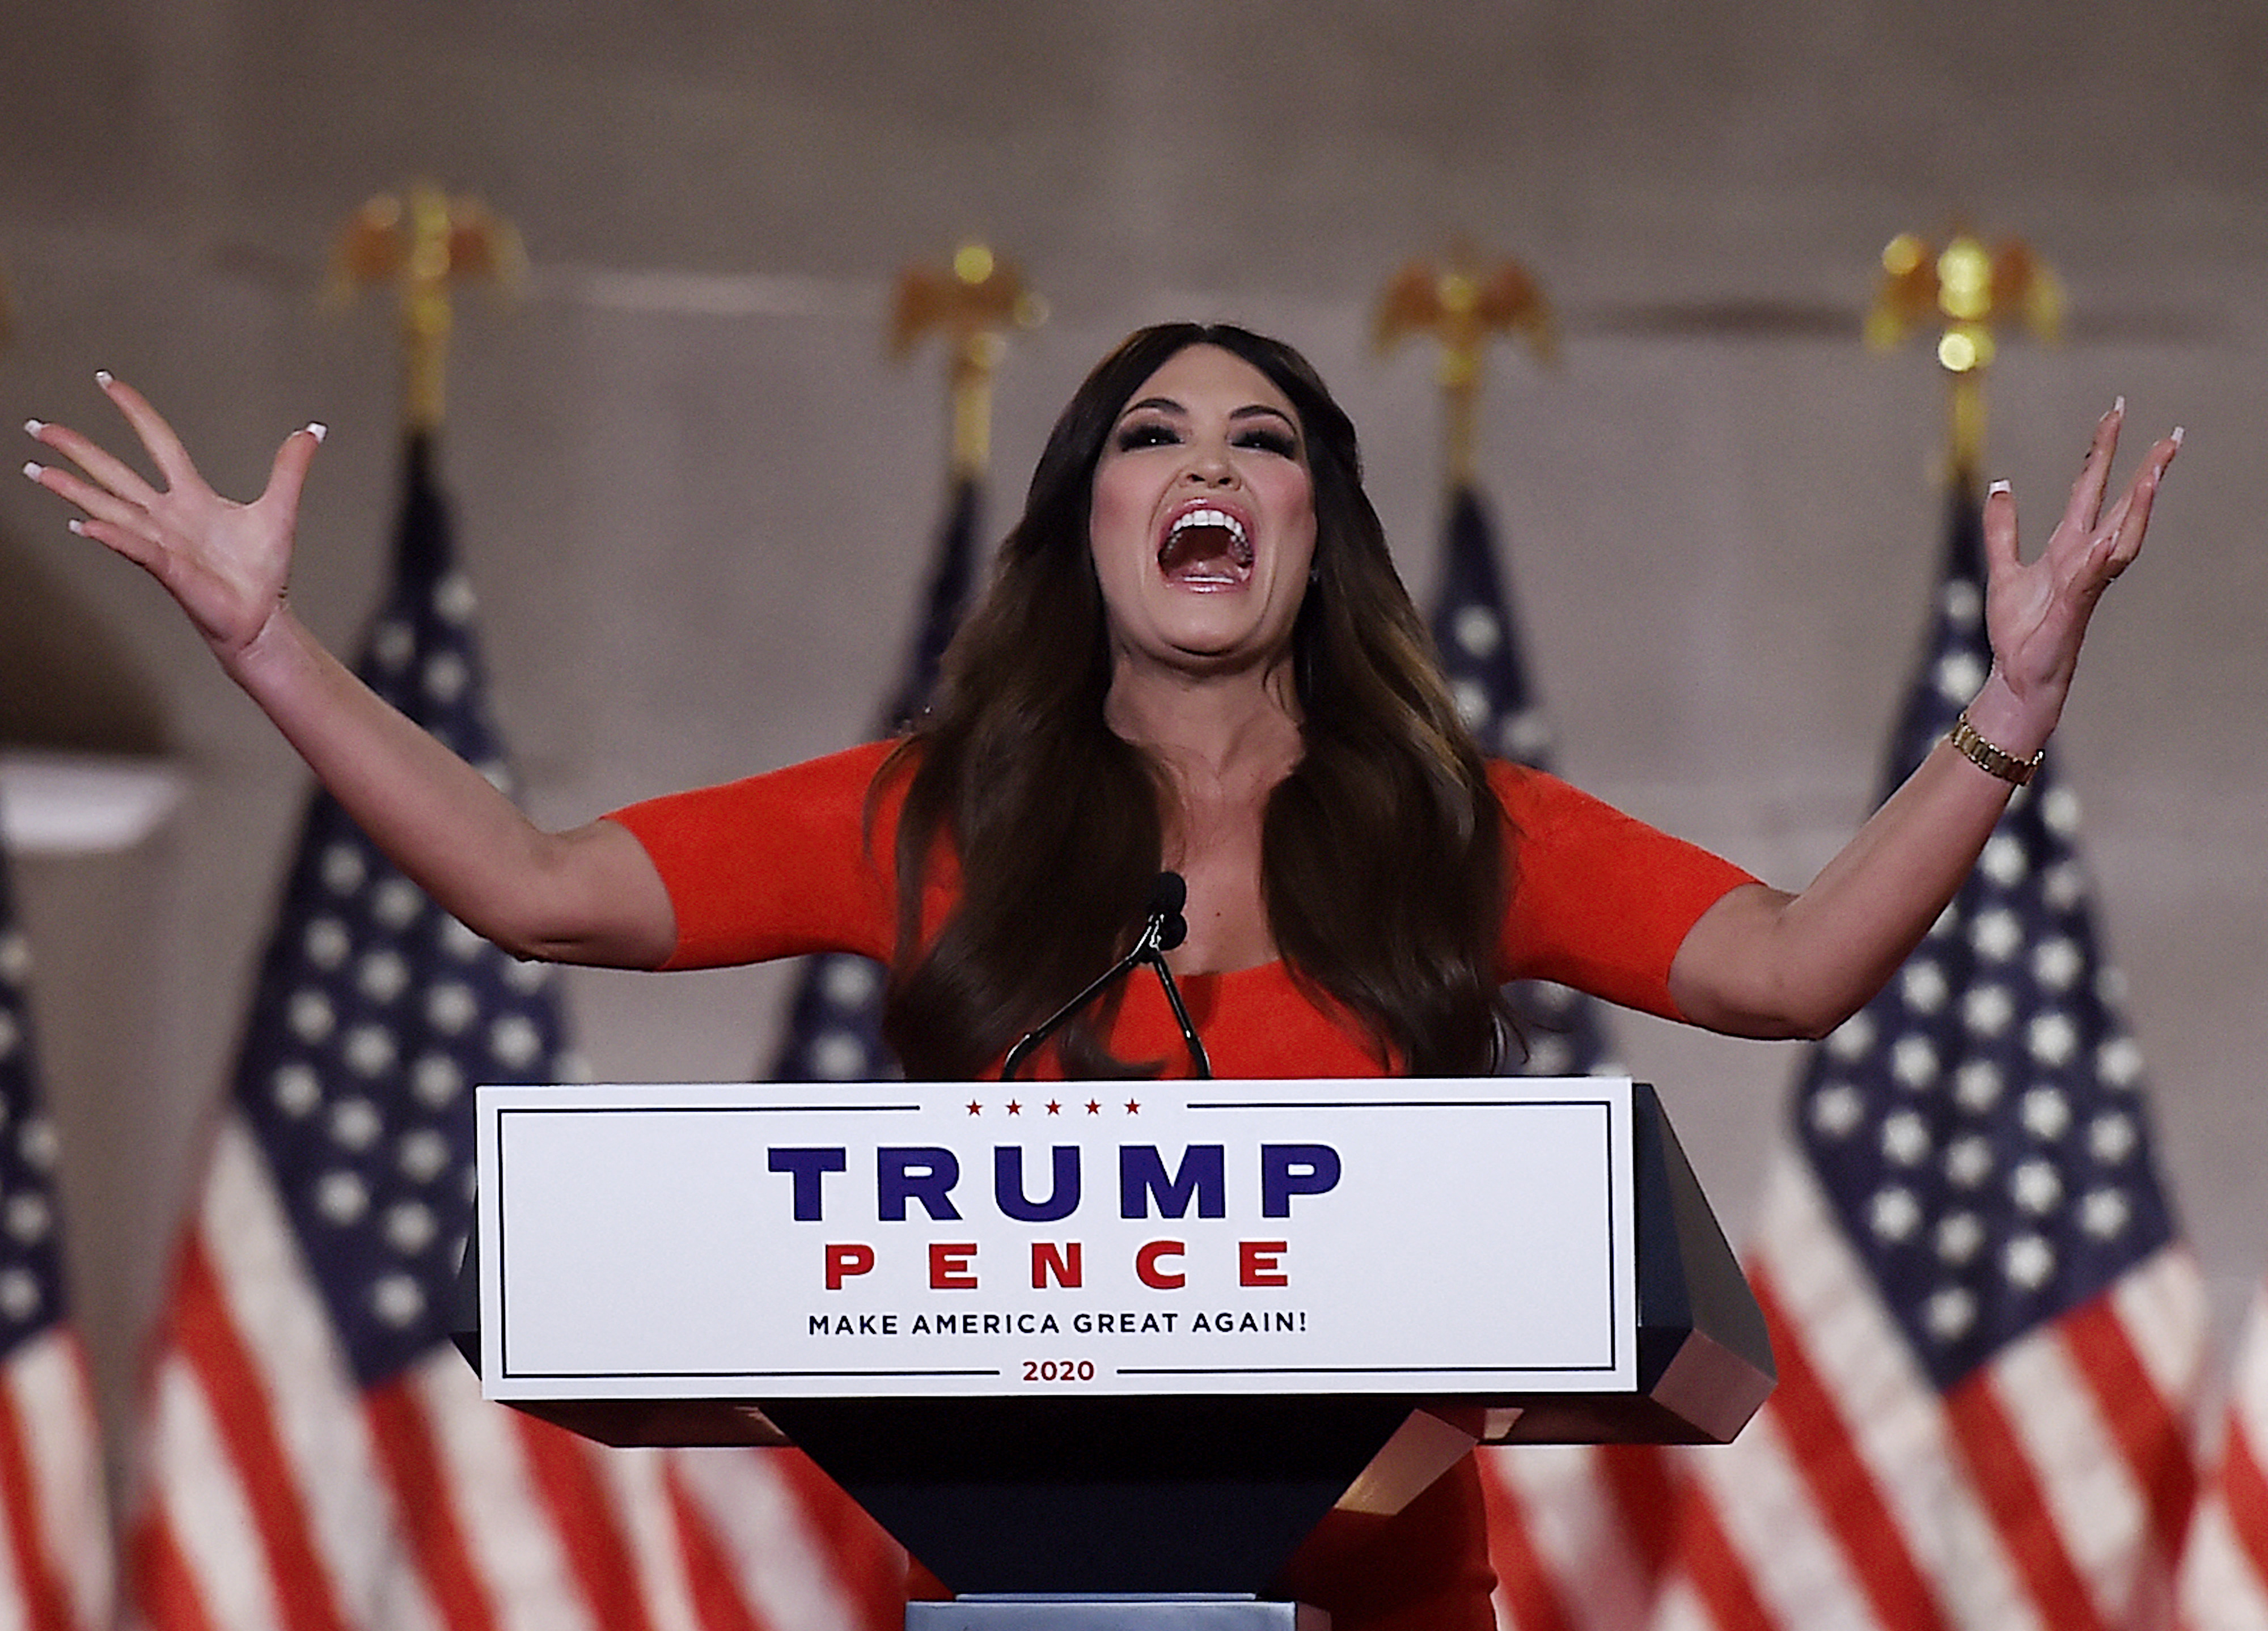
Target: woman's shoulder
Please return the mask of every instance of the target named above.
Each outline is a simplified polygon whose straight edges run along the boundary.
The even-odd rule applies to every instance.
[[[1491,759],[1485,765],[1488,782],[1500,806],[1518,827],[1539,820],[1576,818],[1593,813],[1613,813],[1611,805],[1550,772],[1513,761]]]

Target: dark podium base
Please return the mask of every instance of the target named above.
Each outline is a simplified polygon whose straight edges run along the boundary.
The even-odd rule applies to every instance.
[[[1308,1605],[1262,1601],[1246,1596],[1160,1595],[1072,1596],[1001,1594],[965,1596],[948,1602],[915,1602],[908,1605],[905,1631],[1329,1631],[1329,1615]]]

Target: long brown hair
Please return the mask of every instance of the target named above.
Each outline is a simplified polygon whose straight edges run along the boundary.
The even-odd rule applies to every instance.
[[[1363,488],[1355,430],[1308,362],[1286,345],[1230,325],[1169,324],[1138,330],[1094,368],[1057,420],[1035,470],[1022,517],[1000,547],[989,591],[947,650],[938,697],[876,779],[906,783],[895,854],[901,919],[883,1030],[913,1077],[972,1078],[1131,945],[1161,863],[1166,782],[1156,763],[1104,723],[1112,664],[1088,533],[1093,478],[1113,425],[1135,391],[1172,356],[1195,344],[1228,350],[1267,376],[1294,406],[1307,447],[1317,526],[1314,575],[1293,627],[1292,670],[1302,724],[1303,757],[1267,799],[1263,827],[1263,893],[1273,939],[1294,978],[1348,1011],[1369,1033],[1379,1061],[1423,1076],[1487,1070],[1506,1034],[1492,962],[1508,879],[1498,808]],[[1111,1059],[1099,1040],[1108,1010],[1066,1027],[1057,1046],[1072,1075],[1122,1074],[1151,1068]],[[926,946],[921,943],[920,884],[949,849],[962,880],[957,906]]]

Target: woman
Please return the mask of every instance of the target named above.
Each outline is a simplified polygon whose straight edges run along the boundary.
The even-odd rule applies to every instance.
[[[1161,865],[1187,878],[1189,932],[1173,961],[1222,1076],[1484,1070],[1504,1039],[1496,990],[1510,976],[1540,974],[1721,1031],[1758,1037],[1823,1034],[1886,981],[1952,897],[2060,712],[2089,616],[2102,588],[2134,559],[2180,432],[2156,444],[2121,496],[2103,503],[2122,413],[2107,413],[2045,552],[2020,560],[2013,497],[1996,483],[1985,510],[1992,668],[1956,732],[1803,892],[1786,894],[1536,774],[1485,763],[1458,721],[1362,489],[1353,430],[1310,368],[1290,349],[1234,327],[1173,325],[1138,332],[1095,369],[1057,422],[987,598],[950,652],[938,705],[905,740],[631,809],[563,834],[538,831],[482,777],[364,689],[297,621],[284,591],[295,511],[320,427],[287,438],[261,499],[237,507],[206,488],[164,421],[127,386],[102,380],[158,465],[162,490],[76,432],[34,422],[32,434],[85,473],[30,466],[28,474],[85,512],[72,525],[153,572],[182,605],[221,660],[387,854],[457,917],[519,955],[640,967],[696,966],[839,946],[890,961],[889,1034],[913,1076],[974,1076],[1129,945]],[[1354,1627],[1440,1630],[1491,1625],[1477,1487],[1469,1464],[1375,1534],[1320,1536],[1285,1583]],[[1051,1067],[1072,1075],[1155,1069],[1179,1052],[1165,1009],[1141,987],[1066,1029]]]

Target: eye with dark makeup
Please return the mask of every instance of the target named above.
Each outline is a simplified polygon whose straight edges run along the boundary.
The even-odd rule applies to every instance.
[[[1238,431],[1234,444],[1257,449],[1288,459],[1296,459],[1298,453],[1297,440],[1289,430],[1272,425],[1250,427]]]
[[[1147,447],[1175,445],[1182,440],[1180,430],[1166,422],[1153,417],[1132,421],[1121,427],[1114,439],[1116,451],[1127,452]]]

